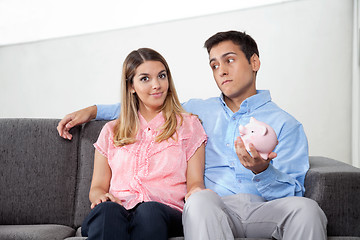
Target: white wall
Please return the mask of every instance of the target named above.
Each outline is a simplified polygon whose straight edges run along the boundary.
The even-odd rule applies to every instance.
[[[357,167],[360,167],[360,0],[353,0],[354,4],[353,10],[354,8],[353,31],[353,60],[352,79],[353,77],[352,86],[352,164]]]
[[[10,117],[61,118],[67,113],[95,103],[113,103],[118,101],[120,81],[121,65],[125,57],[131,50],[141,47],[151,47],[162,53],[170,65],[178,92],[182,102],[194,97],[205,98],[220,94],[210,72],[206,50],[202,48],[204,41],[216,32],[233,29],[246,31],[258,42],[262,64],[258,77],[258,89],[271,89],[273,99],[277,104],[292,114],[304,125],[309,141],[311,155],[323,155],[351,163],[351,96],[353,0],[300,0],[294,2],[203,17],[82,36],[10,46],[0,47],[0,117]]]

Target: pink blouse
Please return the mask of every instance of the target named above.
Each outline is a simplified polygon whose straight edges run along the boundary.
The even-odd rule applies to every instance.
[[[170,138],[159,143],[154,141],[159,132],[158,130],[164,123],[164,119],[162,113],[160,113],[148,123],[139,112],[140,124],[140,129],[136,137],[137,141],[132,144],[120,147],[116,147],[113,143],[113,131],[116,121],[108,122],[103,128],[96,143],[94,145],[97,150],[107,158],[112,174],[109,192],[122,201],[123,206],[127,209],[130,209],[140,202],[147,201],[155,201],[169,205],[169,206],[182,211],[184,204],[184,197],[187,192],[186,183],[186,178],[187,162],[204,141],[206,142],[207,137],[200,122],[197,117],[189,114],[183,114],[183,123],[177,130],[177,140]]]

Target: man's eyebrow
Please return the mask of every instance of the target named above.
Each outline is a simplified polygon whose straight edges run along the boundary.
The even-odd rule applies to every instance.
[[[221,57],[221,58],[225,58],[227,56],[232,54],[236,55],[236,53],[234,52],[226,52],[228,53],[224,53]],[[210,59],[209,63],[212,64],[210,63],[216,60],[216,59],[217,58],[214,58]]]

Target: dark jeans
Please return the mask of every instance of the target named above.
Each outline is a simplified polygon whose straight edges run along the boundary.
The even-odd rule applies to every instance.
[[[182,217],[182,213],[179,211],[161,203],[155,202],[144,202],[140,203],[132,209],[127,210],[122,206],[113,202],[105,202],[96,206],[85,219],[82,225],[82,236],[88,236],[88,240],[98,240],[103,239],[110,240],[114,239],[119,240],[139,240],[143,239],[162,240],[166,240],[170,237],[183,236]]]

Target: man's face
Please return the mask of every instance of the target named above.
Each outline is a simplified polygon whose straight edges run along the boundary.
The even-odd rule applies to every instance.
[[[250,62],[247,60],[245,54],[241,51],[239,46],[235,44],[230,40],[219,43],[212,48],[209,53],[210,65],[212,69],[214,77],[219,88],[226,97],[232,99],[244,99],[256,93],[255,78],[256,80],[256,72],[260,66],[260,61],[256,54],[251,57]]]

